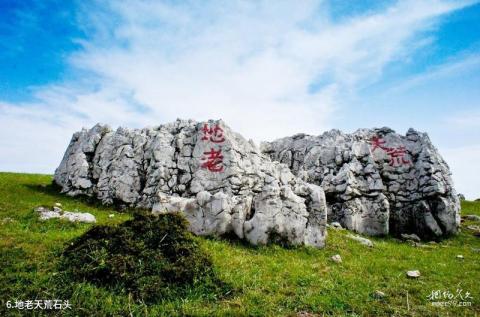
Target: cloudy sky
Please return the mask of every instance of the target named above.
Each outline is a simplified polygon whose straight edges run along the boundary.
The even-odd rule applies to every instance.
[[[427,132],[451,167],[458,191],[472,199],[480,197],[480,7],[479,1],[422,0],[384,1],[369,0],[353,1],[99,1],[1,0],[0,5],[0,171],[52,173],[59,162],[73,132],[100,122],[116,126],[141,127],[160,124],[180,118],[192,118],[198,120],[222,118],[234,129],[257,142],[301,132],[319,134],[328,129],[337,128],[349,132],[362,128],[388,126],[403,134],[410,127]]]

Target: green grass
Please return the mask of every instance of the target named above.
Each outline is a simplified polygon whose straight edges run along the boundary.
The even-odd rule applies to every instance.
[[[157,305],[147,305],[136,302],[131,296],[123,295],[83,282],[69,284],[73,291],[69,299],[73,310],[56,311],[57,315],[72,316],[174,316],[178,315],[199,316],[293,316],[300,312],[329,316],[480,316],[480,253],[473,249],[480,249],[480,238],[474,236],[465,226],[476,224],[468,220],[459,235],[426,247],[415,247],[392,238],[374,238],[375,247],[370,249],[346,238],[347,232],[329,229],[326,248],[321,250],[309,248],[283,248],[279,246],[252,247],[238,241],[209,238],[195,238],[211,258],[218,276],[235,289],[234,295],[218,298],[201,292],[193,291],[183,298],[161,300]],[[72,239],[79,236],[93,225],[87,224],[73,224],[59,220],[39,221],[32,208],[41,205],[52,205],[59,201],[65,209],[92,212],[100,225],[118,224],[132,218],[130,214],[119,212],[86,199],[74,198],[59,194],[51,184],[52,176],[42,175],[0,173],[0,316],[40,315],[45,312],[38,310],[28,312],[6,308],[6,301],[43,299],[53,299],[65,282],[59,280],[58,267],[59,254]],[[472,307],[433,307],[427,297],[434,290],[455,292],[458,288],[471,293]],[[462,202],[462,214],[480,214],[480,202]],[[405,271],[418,268],[422,275],[418,280],[406,279]],[[387,296],[379,301],[371,295],[376,289],[384,292]],[[342,255],[343,263],[337,264],[329,259],[336,253]],[[463,261],[455,257],[460,254],[464,256]],[[108,218],[113,213],[116,217]]]

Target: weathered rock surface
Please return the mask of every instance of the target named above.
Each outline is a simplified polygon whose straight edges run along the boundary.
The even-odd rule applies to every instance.
[[[261,144],[261,150],[274,160],[287,164],[294,174],[308,182],[320,185],[324,189],[327,200],[329,221],[337,221],[348,229],[371,235],[415,233],[423,239],[435,238],[456,233],[460,222],[459,209],[459,199],[454,189],[448,166],[431,142],[426,134],[410,129],[404,137],[387,128],[379,129],[361,129],[352,134],[346,134],[334,129],[319,136],[300,134]]]
[[[324,247],[327,210],[323,191],[319,186],[308,183],[293,175],[287,166],[278,162],[273,162],[252,143],[231,130],[221,121],[201,122],[178,120],[171,123],[152,128],[133,130],[122,128],[113,131],[107,126],[98,124],[89,130],[85,129],[74,134],[61,163],[55,173],[54,181],[62,187],[62,191],[73,196],[82,194],[96,197],[106,204],[120,204],[128,206],[151,209],[157,213],[180,211],[187,217],[191,231],[199,235],[220,235],[232,233],[254,244],[263,244],[279,239],[294,244],[303,244],[319,247]]]

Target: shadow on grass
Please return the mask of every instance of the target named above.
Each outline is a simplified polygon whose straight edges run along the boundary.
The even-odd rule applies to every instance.
[[[230,248],[233,247],[256,253],[257,252],[264,252],[266,248],[273,247],[279,247],[284,249],[293,250],[306,250],[310,248],[300,245],[293,245],[289,243],[284,239],[277,239],[277,236],[274,235],[266,245],[254,245],[249,242],[245,239],[240,238],[233,232],[229,232],[219,236],[206,236],[198,237],[210,241],[217,241],[228,244]]]
[[[102,203],[100,200],[95,197],[83,194],[75,196],[69,196],[61,192],[62,188],[53,182],[47,185],[42,184],[38,185],[28,184],[22,185],[30,190],[49,196],[53,198],[65,200],[65,199],[69,200],[73,202],[79,202],[93,208],[101,209],[110,208],[115,210],[119,212],[129,213],[133,213],[138,211],[137,209],[129,207],[117,201],[112,204],[107,205]]]

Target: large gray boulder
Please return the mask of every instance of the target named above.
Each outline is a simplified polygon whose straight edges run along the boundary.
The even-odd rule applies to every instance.
[[[85,129],[74,134],[61,163],[55,172],[54,181],[69,195],[88,195],[100,199],[103,203],[150,209],[156,213],[177,211],[183,213],[189,222],[191,231],[199,235],[221,235],[232,233],[254,244],[263,244],[279,239],[295,245],[303,244],[323,248],[325,241],[327,211],[324,192],[319,186],[308,183],[295,176],[285,164],[274,162],[260,151],[254,144],[233,131],[220,120],[200,123],[190,120],[178,120],[171,123],[152,128],[133,130],[122,128],[113,131],[107,126],[98,124],[89,130]]]
[[[414,233],[425,239],[434,238],[456,233],[460,222],[459,209],[459,199],[454,189],[449,168],[429,139],[427,134],[410,129],[404,137],[387,128],[379,129],[361,129],[351,134],[346,134],[334,129],[319,136],[300,134],[261,144],[261,150],[274,160],[287,164],[294,174],[306,181],[319,185],[324,189],[327,201],[329,221],[338,221],[348,229],[371,235]]]

